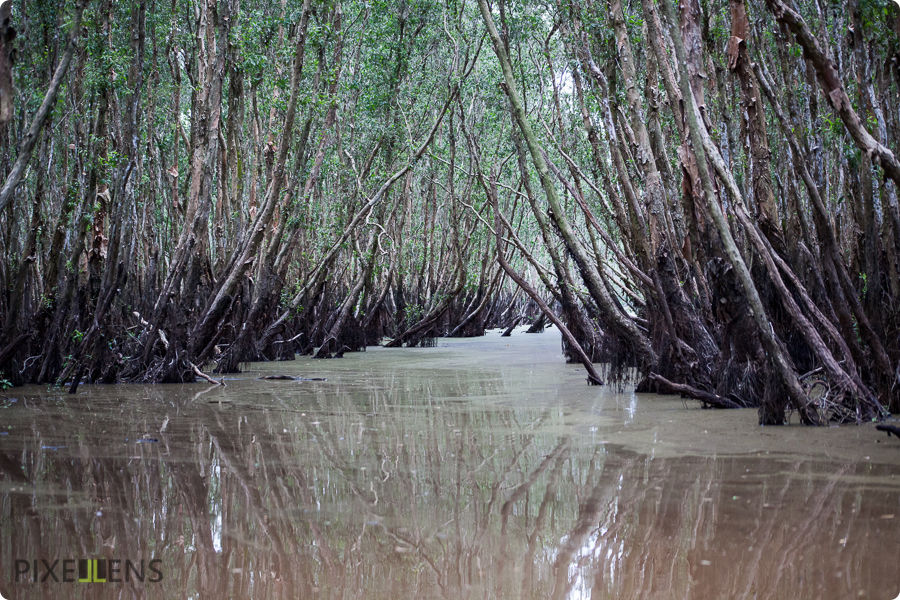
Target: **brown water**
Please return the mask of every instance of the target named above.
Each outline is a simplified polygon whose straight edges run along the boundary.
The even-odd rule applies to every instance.
[[[374,349],[339,360],[259,364],[217,388],[206,383],[181,386],[81,386],[77,395],[36,387],[9,390],[0,406],[0,593],[7,598],[368,598],[693,598],[895,598],[900,589],[900,444],[869,427],[817,428],[758,428],[754,411],[700,411],[694,402],[586,386],[583,371],[562,361],[557,332],[440,341],[434,349]],[[129,582],[69,583],[53,579],[77,579],[78,558],[106,558],[107,576]],[[256,378],[276,372],[328,381],[270,381]],[[34,559],[43,582],[32,582]]]

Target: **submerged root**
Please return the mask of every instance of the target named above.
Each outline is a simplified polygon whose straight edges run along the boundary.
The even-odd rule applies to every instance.
[[[663,389],[667,389],[675,393],[679,393],[690,398],[698,400],[703,404],[704,408],[742,408],[742,406],[731,400],[725,397],[712,393],[684,384],[675,383],[655,373],[650,373],[648,378],[659,383]]]
[[[841,424],[854,423],[858,424],[867,421],[885,419],[890,413],[874,398],[859,398],[824,378],[816,378],[805,381],[804,386],[812,401],[812,407],[817,413],[821,423],[836,423]]]

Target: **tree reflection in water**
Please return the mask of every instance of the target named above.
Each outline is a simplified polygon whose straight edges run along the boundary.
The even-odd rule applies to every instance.
[[[43,393],[4,411],[11,434],[0,438],[0,562],[4,571],[0,591],[10,598],[259,598],[811,598],[892,597],[896,590],[898,488],[895,467],[783,457],[694,457],[656,458],[597,441],[553,410],[466,402],[410,400],[434,397],[430,382],[423,380],[398,403],[394,386],[310,386],[301,401],[268,384],[265,402],[251,393],[248,382],[194,395],[167,388],[141,388],[141,402],[118,402],[115,388],[92,389],[87,400]],[[15,558],[160,558],[164,581],[123,584],[11,583]],[[486,378],[473,392],[490,393]]]

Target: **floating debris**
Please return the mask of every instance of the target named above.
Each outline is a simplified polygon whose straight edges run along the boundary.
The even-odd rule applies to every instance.
[[[893,425],[885,424],[881,424],[876,426],[876,430],[882,431],[886,431],[888,438],[892,434],[900,438],[900,427]]]

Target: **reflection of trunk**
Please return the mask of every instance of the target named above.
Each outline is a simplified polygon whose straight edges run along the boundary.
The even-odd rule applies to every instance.
[[[588,536],[597,526],[597,520],[604,508],[604,493],[607,487],[603,485],[597,485],[591,491],[587,498],[579,504],[577,522],[567,536],[554,561],[553,568],[555,579],[551,596],[552,600],[562,600],[568,596],[574,584],[574,580],[570,581],[569,576],[569,570],[575,554],[582,548]]]
[[[555,518],[555,508],[557,500],[557,495],[563,473],[563,468],[567,463],[563,460],[557,460],[551,473],[532,528],[527,540],[527,549],[523,561],[526,571],[524,582],[526,589],[534,587],[535,561],[534,557],[541,550],[539,543],[544,533],[549,512]]]
[[[288,557],[282,537],[275,523],[267,517],[268,510],[263,501],[259,483],[255,481],[242,461],[235,443],[231,441],[232,435],[221,430],[217,435],[212,436],[212,442],[218,451],[218,456],[222,461],[223,465],[238,481],[245,494],[252,515],[257,521],[261,529],[272,545],[278,560],[272,567],[277,579],[282,580],[285,586],[284,597],[293,597],[293,578]],[[217,555],[213,550],[212,557]],[[204,485],[201,489],[206,490]],[[210,590],[215,591],[213,586]]]
[[[197,547],[197,589],[202,600],[213,600],[221,597],[218,586],[220,582],[215,565],[217,553],[213,544],[211,525],[213,517],[210,513],[209,490],[206,477],[202,476],[196,462],[170,462],[168,467],[183,498],[183,502],[190,519],[194,543]]]
[[[531,472],[526,480],[517,486],[502,505],[500,511],[500,544],[497,572],[499,577],[497,597],[503,597],[503,589],[499,586],[503,584],[508,576],[506,564],[509,559],[508,550],[508,530],[509,520],[518,502],[527,495],[544,472],[553,464],[553,470],[531,534],[528,539],[528,553],[524,563],[528,575],[532,575],[532,570],[535,539],[543,527],[547,511],[547,506],[553,499],[561,470],[568,459],[570,440],[564,437],[551,453],[547,455],[537,468]]]
[[[729,597],[842,597],[853,582],[890,580],[892,528],[882,525],[897,501],[892,466],[882,461],[806,460],[804,444],[777,460],[761,457],[655,457],[596,441],[617,429],[607,422],[537,406],[453,401],[461,383],[476,396],[513,383],[514,372],[498,380],[480,376],[408,377],[400,370],[393,384],[376,374],[368,401],[360,403],[356,390],[330,384],[303,392],[306,417],[296,413],[296,392],[266,381],[262,406],[231,387],[194,395],[145,387],[143,403],[112,403],[122,391],[94,391],[94,419],[68,419],[69,411],[43,393],[30,410],[6,409],[16,434],[4,439],[0,467],[4,518],[0,522],[7,557],[162,558],[163,582],[105,587],[96,597],[142,597],[292,599],[343,594],[344,598],[501,598],[551,598],[571,588],[591,598],[716,598],[725,591]],[[109,457],[109,437],[122,440],[136,428],[159,436],[158,443],[119,444],[124,455]],[[821,548],[837,536],[860,561],[821,558]],[[180,419],[154,433],[173,402]],[[670,425],[669,435],[699,430],[684,421]],[[61,598],[81,598],[73,586],[59,585]],[[51,426],[62,417],[70,422],[67,433]],[[819,570],[804,567],[811,557],[824,560]],[[597,439],[586,434],[591,422],[601,427]],[[18,594],[40,589],[22,581]]]

